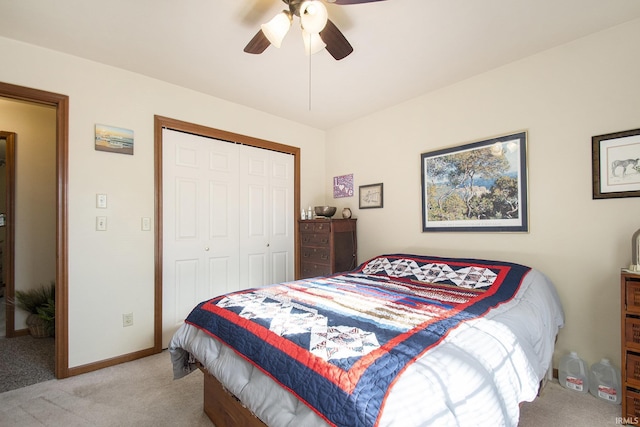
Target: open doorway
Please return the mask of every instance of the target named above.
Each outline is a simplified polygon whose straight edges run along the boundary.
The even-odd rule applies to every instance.
[[[55,218],[53,222],[55,229],[54,247],[55,253],[54,267],[55,287],[55,378],[64,378],[69,376],[68,357],[68,299],[67,212],[68,160],[68,96],[9,84],[0,82],[0,98],[21,102],[34,103],[43,106],[54,107],[55,135],[53,143],[56,147],[52,150],[54,154],[55,169],[54,178],[55,182],[54,211]],[[7,331],[10,332],[8,323],[12,320],[7,319]],[[15,333],[15,325],[14,324],[11,332]],[[7,284],[6,288],[8,292],[10,284]],[[38,165],[29,165],[30,168]]]
[[[8,296],[13,294],[13,276],[14,232],[13,222],[7,220],[13,218],[15,193],[15,133],[0,131],[0,336],[12,336],[14,329],[14,306],[8,303]]]

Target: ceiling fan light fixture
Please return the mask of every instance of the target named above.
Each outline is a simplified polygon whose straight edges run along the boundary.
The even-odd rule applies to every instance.
[[[262,25],[261,26],[262,31],[271,44],[279,49],[282,42],[291,27],[292,18],[291,13],[285,10],[278,14],[267,23]]]
[[[300,8],[300,19],[303,29],[309,33],[317,34],[323,30],[327,23],[328,17],[328,11],[322,2],[317,0],[308,0],[303,2]]]
[[[307,56],[314,54],[324,49],[326,46],[325,42],[322,39],[319,34],[315,33],[310,33],[303,29],[302,34],[305,50]]]

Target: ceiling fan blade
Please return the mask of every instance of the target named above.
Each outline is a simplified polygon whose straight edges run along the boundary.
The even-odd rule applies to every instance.
[[[357,4],[374,2],[379,1],[385,1],[383,0],[326,0],[330,3],[333,3],[337,5],[346,5]]]
[[[264,21],[266,13],[277,3],[277,0],[244,0],[242,8],[243,10],[239,12],[241,21],[247,26],[254,27]]]
[[[327,23],[324,29],[319,33],[326,46],[326,50],[337,60],[341,60],[353,52],[353,48],[342,33],[331,20],[327,20]]]
[[[259,30],[253,38],[249,42],[244,49],[244,52],[254,54],[260,54],[265,51],[268,46],[269,48],[270,42],[264,34],[262,30]]]

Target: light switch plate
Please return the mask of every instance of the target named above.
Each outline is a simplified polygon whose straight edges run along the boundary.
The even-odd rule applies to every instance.
[[[96,207],[99,208],[103,208],[101,209],[107,208],[107,195],[105,194],[96,194]]]
[[[105,216],[97,216],[96,219],[96,230],[99,231],[106,231],[107,229],[107,217]]]
[[[142,217],[141,221],[141,225],[142,231],[150,231],[151,229],[151,219],[148,217]]]

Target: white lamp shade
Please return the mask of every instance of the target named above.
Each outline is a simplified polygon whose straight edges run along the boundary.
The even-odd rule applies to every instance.
[[[305,48],[305,52],[307,56],[314,54],[324,49],[326,45],[323,41],[318,33],[310,33],[303,29],[302,34],[303,39]]]
[[[328,18],[328,13],[326,8],[322,2],[317,0],[308,0],[301,5],[300,12],[300,17],[302,28],[309,33],[317,34],[325,28]]]
[[[291,27],[291,18],[289,12],[283,11],[277,15],[267,23],[262,25],[261,26],[262,31],[271,44],[276,47],[280,48],[282,41]]]

